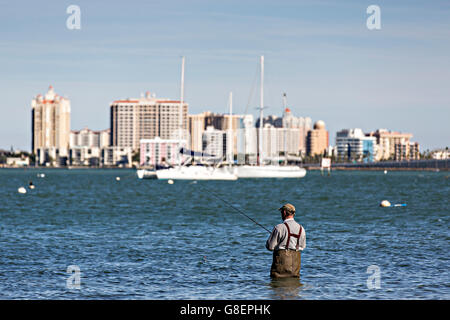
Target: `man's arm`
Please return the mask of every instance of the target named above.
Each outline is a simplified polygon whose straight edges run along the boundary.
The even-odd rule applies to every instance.
[[[278,244],[279,242],[279,232],[277,228],[275,227],[266,242],[266,248],[271,251],[273,251]]]
[[[302,226],[302,233],[300,237],[300,246],[299,244],[300,250],[301,250],[305,249],[306,245],[306,232],[304,228]]]

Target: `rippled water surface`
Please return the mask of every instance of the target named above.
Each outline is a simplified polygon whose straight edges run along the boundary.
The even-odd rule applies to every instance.
[[[449,250],[449,172],[350,172],[335,172],[329,177],[311,171],[302,179],[243,179],[236,181],[175,182],[172,186],[165,181],[138,180],[133,170],[67,170],[1,169],[0,176],[0,298],[7,299],[450,299]],[[297,207],[297,220],[306,228],[307,248],[302,253],[301,283],[272,281],[269,276],[272,255],[264,248],[268,233],[207,192],[205,188],[242,210],[269,229],[281,222],[277,208],[288,201]],[[67,267],[74,264],[80,268],[80,289],[67,288]],[[369,288],[367,282],[372,273],[367,273],[368,267],[373,265],[380,269],[380,289]],[[407,203],[406,207],[380,208],[378,204],[385,199],[393,203]],[[31,179],[37,187],[23,194],[16,192],[20,186],[27,186]],[[45,178],[36,177],[41,172],[45,173]]]

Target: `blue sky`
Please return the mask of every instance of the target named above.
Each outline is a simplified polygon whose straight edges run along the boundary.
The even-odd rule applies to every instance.
[[[31,99],[38,93],[44,94],[51,83],[58,94],[66,96],[72,101],[71,129],[80,129],[86,126],[96,130],[109,128],[109,102],[120,98],[135,97],[148,90],[160,97],[179,98],[181,55],[186,57],[185,97],[190,106],[189,113],[199,113],[203,111],[227,112],[228,93],[233,91],[235,113],[243,113],[246,109],[256,115],[256,107],[259,103],[255,81],[260,55],[265,55],[265,114],[281,115],[282,93],[287,92],[288,103],[295,115],[325,121],[333,145],[336,130],[360,127],[366,132],[380,128],[414,133],[413,139],[421,144],[422,150],[449,146],[450,132],[450,1],[330,1],[320,0],[298,1],[122,1],[118,2],[104,1],[0,1],[0,148],[9,149],[11,145],[24,150],[31,149]],[[368,30],[366,26],[366,9],[371,3],[381,7],[381,30]],[[76,3],[81,9],[81,30],[66,29],[67,7]]]

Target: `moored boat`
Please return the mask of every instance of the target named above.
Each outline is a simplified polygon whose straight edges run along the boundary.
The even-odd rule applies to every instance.
[[[157,178],[161,180],[224,180],[228,180],[232,181],[238,179],[237,175],[228,168],[227,167],[217,168],[209,166],[201,166],[193,165],[191,166],[179,166],[172,168],[157,170],[156,173]]]
[[[274,165],[258,166],[244,165],[242,166],[236,166],[236,173],[239,178],[303,178],[306,174],[306,169],[296,166],[278,166]]]
[[[139,179],[155,179],[157,178],[155,170],[140,169],[136,172]]]

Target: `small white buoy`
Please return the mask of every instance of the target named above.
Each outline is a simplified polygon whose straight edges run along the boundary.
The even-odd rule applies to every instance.
[[[387,170],[384,170],[384,174],[387,174]]]
[[[116,180],[119,181],[120,181],[121,178],[120,177],[116,177]]]
[[[381,207],[390,207],[391,205],[391,203],[389,201],[385,200],[383,200],[380,204]]]
[[[174,181],[170,179],[168,180],[168,184],[174,184]]]
[[[34,185],[30,185],[29,187],[30,189],[34,189],[36,187]]]
[[[18,192],[24,194],[27,192],[25,188],[24,187],[20,187],[19,189],[18,187]]]
[[[37,177],[44,178],[45,176],[46,175],[42,173],[38,173],[37,176]]]

